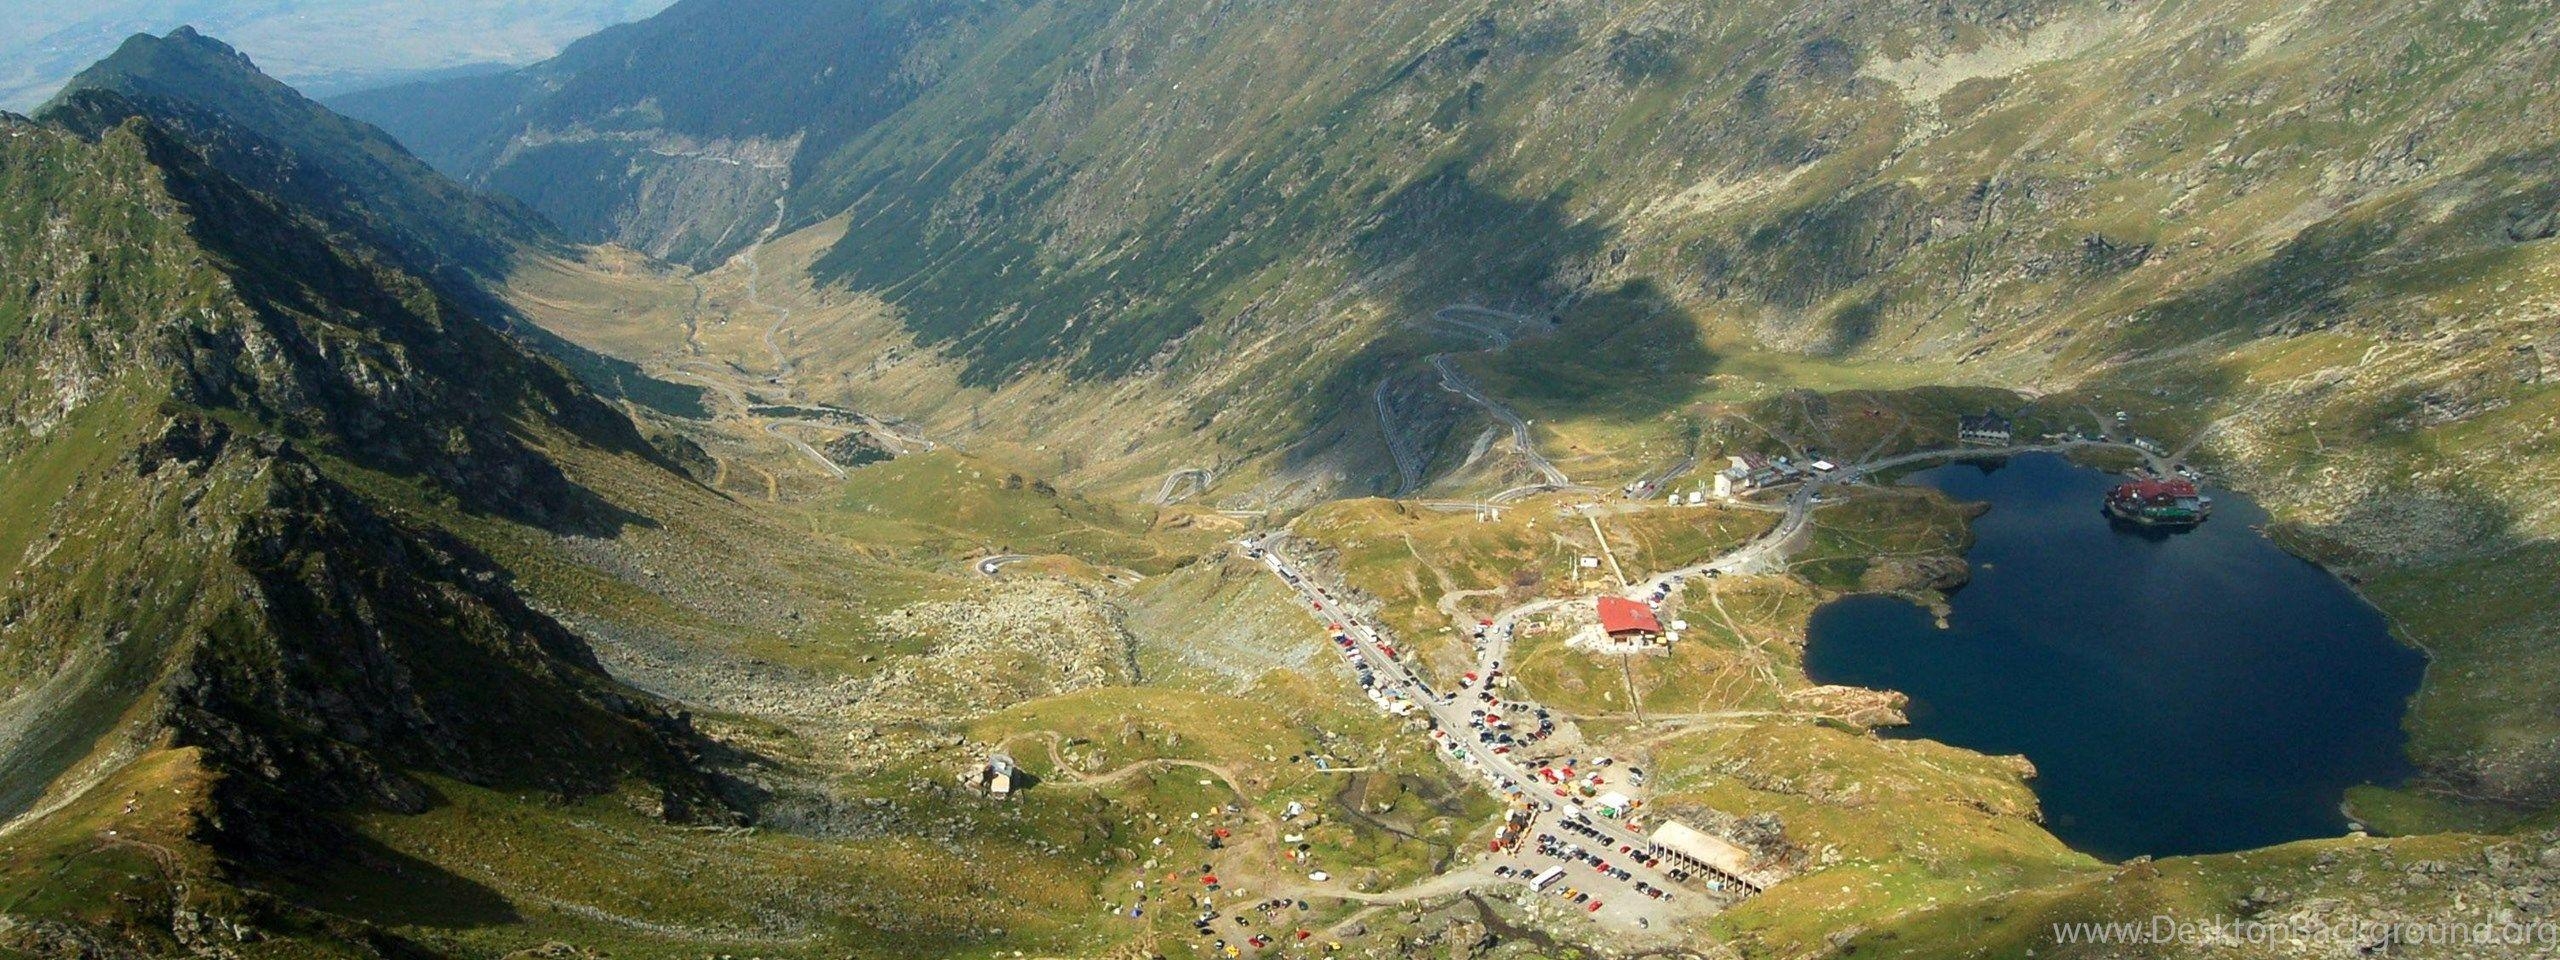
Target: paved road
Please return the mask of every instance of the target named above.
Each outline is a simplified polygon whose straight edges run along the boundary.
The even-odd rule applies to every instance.
[[[1439,353],[1429,358],[1431,364],[1439,372],[1444,389],[1457,393],[1481,407],[1511,431],[1515,445],[1529,465],[1551,488],[1574,487],[1573,481],[1537,450],[1529,425],[1506,406],[1486,396],[1455,366],[1452,353]],[[1511,336],[1497,328],[1460,319],[1464,316],[1489,316],[1512,322],[1535,322],[1534,318],[1483,307],[1449,306],[1437,311],[1432,318],[1433,322],[1471,332],[1486,338],[1491,345],[1480,352],[1487,353],[1499,351],[1510,346]]]
[[[1674,483],[1696,468],[1698,458],[1696,452],[1691,452],[1682,459],[1658,474],[1642,477],[1636,482],[1636,488],[1642,492],[1629,494],[1631,499],[1650,500],[1664,495]]]
[[[1636,879],[1669,890],[1681,890],[1666,873],[1622,858],[1617,848],[1651,849],[1651,841],[1606,819],[1586,814],[1577,798],[1547,798],[1550,789],[1509,754],[1497,754],[1475,739],[1471,713],[1494,685],[1493,667],[1507,655],[1512,623],[1530,611],[1574,601],[1560,599],[1528,605],[1505,614],[1487,633],[1476,679],[1453,692],[1435,693],[1396,658],[1389,657],[1375,625],[1341,606],[1326,590],[1304,575],[1300,566],[1264,538],[1250,538],[1238,544],[1250,555],[1256,554],[1296,592],[1314,615],[1353,640],[1352,653],[1369,668],[1378,687],[1415,705],[1446,738],[1434,737],[1435,753],[1465,775],[1481,778],[1497,796],[1525,798],[1549,807],[1530,828],[1533,834],[1560,817],[1577,814],[1599,835],[1597,839],[1551,830],[1565,840],[1582,844],[1633,875],[1629,882],[1601,878],[1587,869],[1571,872],[1571,883],[1595,892],[1608,891],[1598,899],[1608,904],[1594,918],[1630,929],[1666,915],[1672,903],[1684,903],[1680,910],[1695,910],[1705,899],[1665,902],[1646,898],[1630,887]]]
[[[1172,471],[1163,480],[1152,502],[1161,505],[1169,505],[1175,502],[1186,480],[1196,481],[1196,492],[1205,493],[1214,481],[1216,475],[1212,469],[1203,467],[1182,467]]]
[[[765,432],[785,442],[819,465],[822,469],[838,480],[845,479],[848,475],[844,469],[806,441],[780,428],[787,426],[798,426],[837,429],[842,428],[820,421],[789,419],[768,420],[763,427]]]
[[[1378,688],[1417,706],[1447,739],[1435,738],[1435,752],[1462,772],[1483,779],[1498,796],[1527,798],[1551,806],[1555,817],[1579,813],[1599,838],[1564,836],[1609,854],[1616,845],[1650,850],[1650,840],[1620,826],[1616,821],[1587,814],[1577,799],[1544,797],[1552,791],[1511,755],[1493,753],[1473,736],[1471,713],[1494,688],[1498,669],[1505,664],[1520,620],[1568,605],[1590,602],[1584,597],[1542,599],[1501,612],[1484,628],[1474,679],[1455,691],[1434,692],[1397,659],[1388,655],[1376,624],[1344,607],[1265,535],[1238,542],[1247,555],[1257,556],[1300,597],[1312,614],[1352,641],[1351,654],[1370,669]],[[1882,471],[1929,462],[2003,457],[2032,452],[2062,453],[2085,448],[2139,449],[2110,441],[2078,441],[2055,444],[1946,448],[1918,451],[1880,459],[1870,456],[1855,465],[1807,479],[1787,495],[1781,520],[1758,538],[1719,557],[1652,576],[1625,588],[1628,597],[1649,601],[1687,579],[1713,573],[1781,571],[1807,531],[1826,490]],[[1659,916],[1659,902],[1643,899],[1617,881],[1604,881],[1621,905],[1603,910],[1625,925],[1637,918]],[[1666,875],[1633,863],[1611,860],[1647,882],[1677,890]],[[1504,698],[1511,713],[1540,710],[1538,704]],[[1543,813],[1532,833],[1549,821]],[[1581,873],[1575,881],[1594,879]]]
[[[785,197],[775,199],[776,215],[774,220],[745,251],[748,273],[745,285],[745,299],[750,306],[775,312],[775,320],[762,335],[761,340],[774,365],[775,373],[768,383],[782,388],[784,401],[789,402],[791,394],[790,381],[795,369],[776,339],[793,318],[791,308],[766,304],[760,299],[762,247],[784,226],[787,209]],[[789,184],[786,177],[783,193],[788,194]]]
[[[1442,389],[1459,395],[1483,409],[1507,429],[1528,466],[1541,477],[1542,482],[1495,495],[1497,500],[1551,490],[1584,490],[1539,451],[1528,424],[1511,409],[1483,393],[1454,363],[1455,351],[1430,355],[1427,360],[1439,375]],[[1511,335],[1499,327],[1463,319],[1470,316],[1493,318],[1512,323],[1538,323],[1535,317],[1484,307],[1453,304],[1434,312],[1427,322],[1461,330],[1484,338],[1490,345],[1475,353],[1490,353],[1504,349],[1511,344]],[[1401,478],[1396,497],[1402,497],[1421,487],[1426,460],[1396,433],[1386,395],[1388,381],[1382,381],[1372,393],[1383,435]]]
[[[1004,566],[1029,560],[1030,556],[1017,554],[1002,554],[983,558],[973,565],[975,570],[980,574],[991,578],[997,576]]]
[[[1373,402],[1383,438],[1399,475],[1399,485],[1391,496],[1398,498],[1411,494],[1422,485],[1424,464],[1418,452],[1411,449],[1411,443],[1396,431],[1387,394],[1392,381],[1384,378],[1373,389]]]
[[[2065,453],[2078,449],[2117,449],[2150,455],[2133,445],[2109,441],[2073,441],[2060,443],[1987,447],[1980,446],[1926,449],[1886,458],[1867,460],[1828,474],[1818,474],[1800,484],[1786,499],[1780,523],[1761,537],[1719,558],[1661,573],[1628,587],[1627,596],[1644,600],[1684,580],[1712,573],[1772,572],[1783,568],[1802,534],[1810,527],[1812,514],[1823,493],[1834,486],[1858,482],[1878,472],[1925,463],[1977,459],[1995,459],[2027,453]]]

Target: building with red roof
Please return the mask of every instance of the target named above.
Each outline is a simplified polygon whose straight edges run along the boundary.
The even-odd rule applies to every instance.
[[[1598,599],[1598,616],[1604,632],[1613,637],[1620,637],[1631,634],[1656,635],[1664,630],[1653,609],[1643,603],[1616,596],[1604,596]]]

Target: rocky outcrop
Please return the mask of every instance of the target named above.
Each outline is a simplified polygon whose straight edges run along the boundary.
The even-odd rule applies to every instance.
[[[248,491],[235,503],[206,502],[197,521],[228,528],[226,561],[241,575],[241,588],[206,618],[170,676],[165,717],[182,746],[204,746],[214,763],[310,803],[369,803],[410,813],[425,810],[431,793],[404,771],[429,771],[475,783],[569,797],[605,792],[634,777],[658,783],[668,817],[724,816],[708,778],[699,772],[698,744],[687,717],[612,682],[583,640],[523,603],[494,562],[449,535],[390,519],[323,475],[287,443],[239,437],[214,421],[183,414],[139,459],[140,470],[248,481]]]
[[[571,130],[529,132],[507,146],[494,166],[479,178],[488,188],[524,199],[574,238],[585,241],[618,243],[665,261],[709,265],[757,238],[773,223],[788,186],[797,139],[705,142],[663,131],[636,133]],[[597,169],[598,175],[576,178],[561,177],[561,169]]]
[[[2518,206],[2506,214],[2504,232],[2510,241],[2521,243],[2560,236],[2560,206],[2546,204]]]
[[[829,460],[843,467],[852,468],[894,459],[895,452],[868,432],[854,431],[824,445],[822,451]]]
[[[348,844],[324,813],[352,805],[415,813],[435,802],[426,775],[557,798],[634,790],[651,813],[672,819],[736,819],[686,715],[609,678],[583,639],[529,606],[497,562],[425,518],[456,506],[546,529],[600,530],[640,520],[572,482],[547,451],[574,444],[648,471],[668,468],[628,420],[381,252],[241,184],[180,135],[137,115],[85,139],[52,127],[12,124],[0,150],[0,223],[49,223],[40,245],[0,241],[0,267],[21,280],[0,293],[0,341],[0,475],[50,486],[28,515],[7,518],[0,582],[0,815],[76,794],[136,744],[198,749],[217,782],[204,838],[231,854],[308,865]]]
[[[1860,576],[1860,589],[1873,592],[1910,593],[1925,591],[1954,591],[1970,581],[1971,568],[1964,558],[1950,555],[1927,555],[1912,557],[1881,557],[1873,559]]]

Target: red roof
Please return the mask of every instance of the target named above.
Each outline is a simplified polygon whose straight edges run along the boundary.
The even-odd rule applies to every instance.
[[[2111,495],[2114,499],[2147,502],[2170,500],[2198,496],[2199,491],[2192,482],[2184,480],[2161,480],[2155,479],[2129,482],[2116,488]]]
[[[1613,635],[1630,632],[1661,633],[1663,628],[1652,609],[1645,604],[1615,596],[1603,596],[1598,601],[1598,615],[1605,632]]]

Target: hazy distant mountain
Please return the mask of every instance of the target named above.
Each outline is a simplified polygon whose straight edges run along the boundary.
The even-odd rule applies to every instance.
[[[773,203],[793,188],[795,162],[835,151],[931,89],[1033,4],[1020,0],[688,0],[650,19],[576,42],[552,60],[503,75],[407,84],[332,98],[331,106],[383,127],[449,175],[522,199],[582,240],[619,241],[663,259],[713,261],[751,242],[773,220]]]
[[[555,53],[564,43],[608,25],[644,17],[666,6],[667,0],[451,0],[429,4],[368,0],[84,0],[12,3],[0,21],[0,109],[26,111],[49,96],[75,72],[111,51],[131,33],[162,33],[188,23],[231,40],[260,60],[273,75],[318,97],[384,83],[527,62]]]

